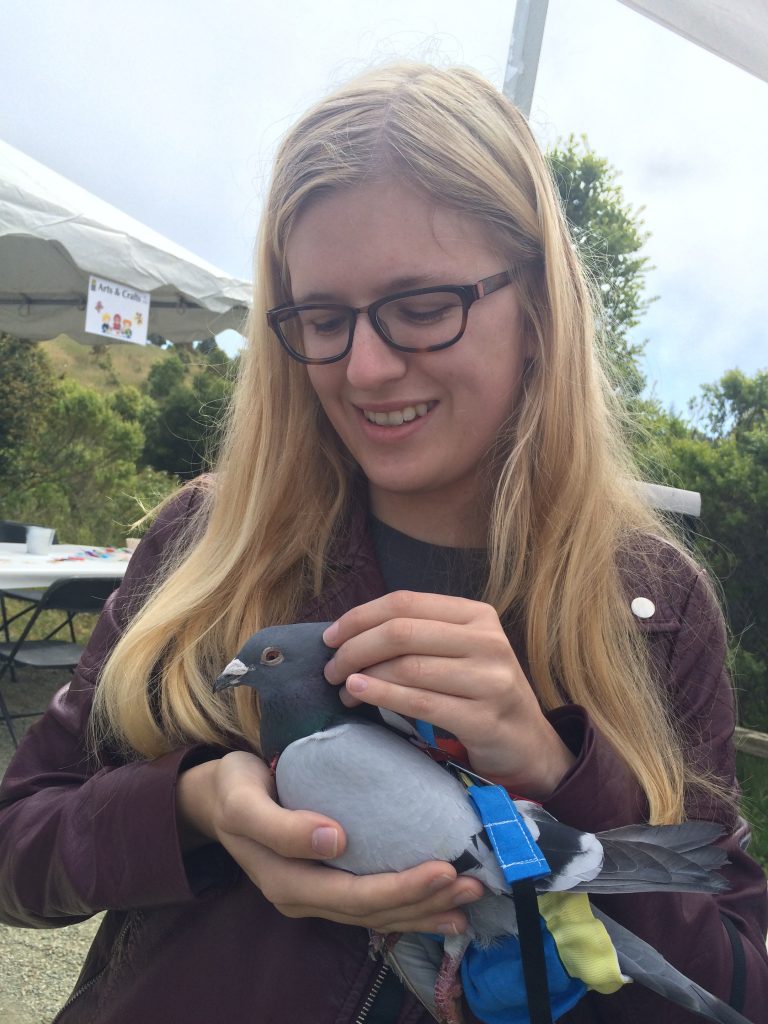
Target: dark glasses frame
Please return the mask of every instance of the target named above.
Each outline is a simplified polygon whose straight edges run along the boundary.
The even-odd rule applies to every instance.
[[[510,284],[514,267],[497,274],[487,277],[472,285],[437,286],[408,290],[386,296],[364,307],[354,307],[333,303],[283,304],[267,311],[267,322],[282,346],[291,357],[299,362],[312,365],[327,364],[339,361],[346,357],[351,350],[358,315],[366,313],[374,330],[385,343],[394,349],[408,353],[417,353],[437,351],[450,347],[460,339],[465,331],[470,307],[477,301]],[[460,328],[452,338],[444,342],[421,348],[401,345],[390,337],[383,322],[379,320],[378,313],[382,306],[393,301],[430,293],[444,293],[459,296],[462,304],[462,320]],[[349,328],[348,340],[342,352],[326,357],[310,357],[296,351],[290,344],[282,329],[282,323],[298,313],[311,309],[336,311],[347,316]]]

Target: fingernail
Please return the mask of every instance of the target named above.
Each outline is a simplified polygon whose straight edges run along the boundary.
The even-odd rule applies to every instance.
[[[437,925],[436,931],[440,934],[448,936],[455,936],[461,933],[454,922],[448,922],[446,923],[442,923]]]
[[[346,684],[347,689],[352,693],[360,693],[366,690],[368,686],[367,680],[363,676],[353,675],[348,678]]]
[[[443,889],[455,880],[455,876],[444,874],[433,879],[429,886],[429,892],[432,893],[439,891]]]
[[[333,828],[329,827],[318,827],[312,834],[311,844],[314,852],[324,857],[334,857],[337,851],[338,841],[337,831]]]
[[[328,646],[335,646],[337,639],[339,630],[338,629],[338,624],[335,622],[328,627],[327,627],[322,636],[324,643]]]

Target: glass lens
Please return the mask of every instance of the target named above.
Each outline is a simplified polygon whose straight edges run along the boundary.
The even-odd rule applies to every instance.
[[[454,293],[436,291],[394,299],[382,305],[377,312],[377,318],[391,340],[407,348],[423,349],[451,341],[460,333],[463,319],[463,304],[460,296]]]
[[[319,306],[287,310],[279,316],[279,322],[282,333],[289,346],[300,355],[313,359],[322,359],[335,356],[344,351],[348,344],[350,328],[350,310],[346,307]]]

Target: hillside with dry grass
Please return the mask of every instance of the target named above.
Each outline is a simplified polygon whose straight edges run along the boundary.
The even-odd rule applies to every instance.
[[[163,351],[153,345],[115,344],[94,347],[81,344],[63,334],[52,340],[40,343],[41,348],[51,361],[56,377],[66,376],[74,378],[80,383],[104,393],[111,392],[122,386],[130,385],[138,387],[144,382],[152,366],[164,357]]]

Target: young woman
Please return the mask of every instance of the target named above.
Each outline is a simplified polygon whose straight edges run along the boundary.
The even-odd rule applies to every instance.
[[[3,784],[0,826],[0,908],[10,924],[54,927],[109,909],[74,994],[58,1021],[327,1022],[429,1020],[422,1006],[368,956],[368,929],[455,934],[467,926],[461,907],[481,895],[479,883],[436,861],[396,875],[354,877],[317,863],[341,850],[346,839],[338,824],[317,814],[285,811],[274,802],[270,774],[253,749],[259,715],[248,690],[225,702],[210,683],[253,631],[270,623],[334,620],[326,641],[337,650],[326,674],[350,705],[361,701],[427,720],[459,739],[474,770],[540,802],[560,819],[588,830],[697,817],[724,823],[730,890],[721,896],[690,894],[605,897],[599,903],[689,975],[757,1021],[768,1003],[765,878],[738,843],[731,690],[723,670],[724,629],[705,576],[671,541],[640,499],[608,409],[608,393],[595,358],[593,307],[545,164],[520,113],[474,72],[404,64],[366,74],[316,106],[291,130],[278,155],[260,236],[250,336],[217,473],[182,490],[161,512],[134,556],[122,587],[102,616],[74,679],[25,738]],[[690,1015],[630,985],[614,996],[587,995],[563,1020],[681,1022]]]

